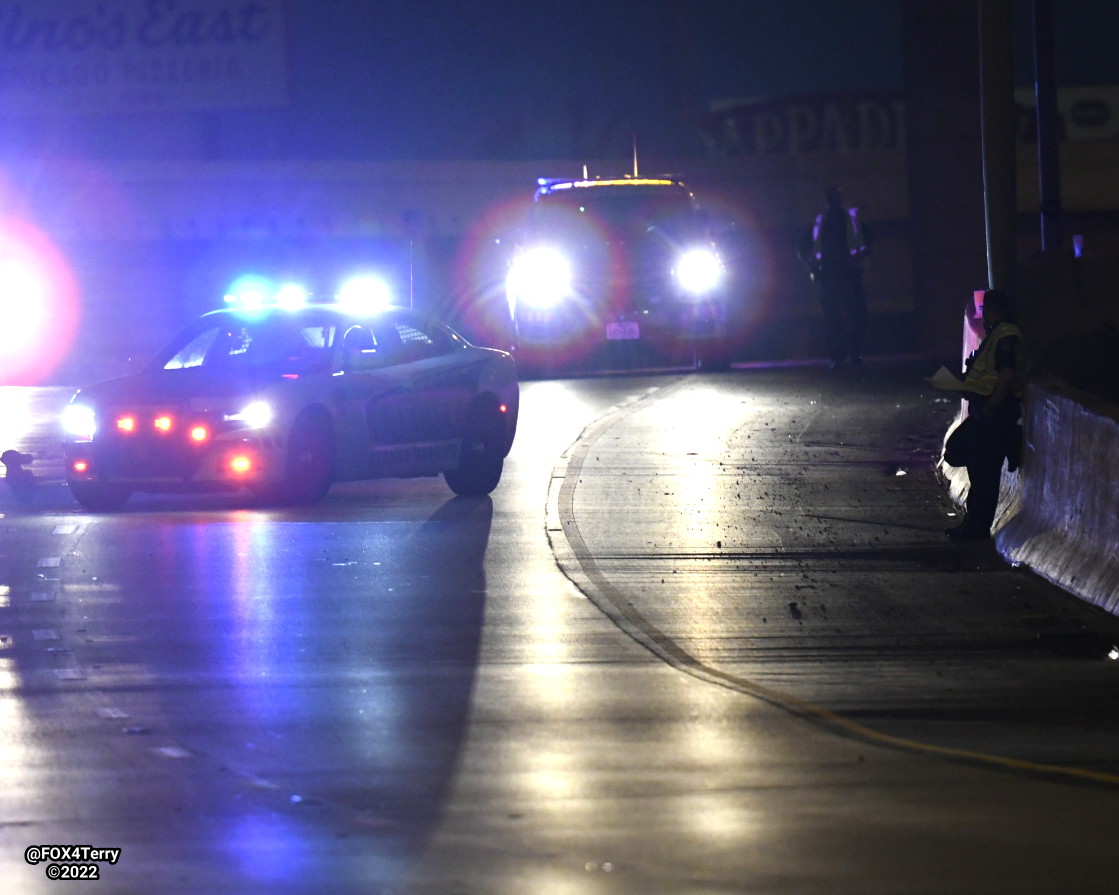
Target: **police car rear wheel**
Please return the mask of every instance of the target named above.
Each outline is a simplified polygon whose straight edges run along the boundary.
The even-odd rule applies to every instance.
[[[109,512],[120,508],[131,496],[131,490],[123,486],[98,482],[70,482],[70,488],[73,495],[80,505],[93,512]]]

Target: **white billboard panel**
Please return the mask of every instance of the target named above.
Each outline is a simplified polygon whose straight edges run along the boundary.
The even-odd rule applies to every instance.
[[[0,0],[0,115],[127,113],[277,107],[288,102],[285,29],[285,0]]]

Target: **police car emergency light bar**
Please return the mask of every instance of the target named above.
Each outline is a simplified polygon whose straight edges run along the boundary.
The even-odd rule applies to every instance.
[[[343,282],[336,293],[328,298],[321,299],[299,283],[286,282],[278,285],[270,279],[255,275],[246,275],[235,280],[224,297],[224,302],[238,310],[249,312],[274,306],[294,311],[316,302],[335,303],[354,313],[370,313],[389,307],[394,304],[392,290],[383,278],[375,274],[358,274]]]

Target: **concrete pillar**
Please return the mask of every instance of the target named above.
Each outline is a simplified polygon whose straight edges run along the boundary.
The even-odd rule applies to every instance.
[[[1004,289],[1012,294],[1016,292],[1016,158],[1011,0],[979,0],[983,178],[988,276],[987,287]]]
[[[903,7],[908,148],[908,180],[914,259],[914,298],[923,350],[948,357],[959,356],[962,313],[974,290],[983,288],[988,281],[982,167],[979,23],[976,0],[905,0]]]

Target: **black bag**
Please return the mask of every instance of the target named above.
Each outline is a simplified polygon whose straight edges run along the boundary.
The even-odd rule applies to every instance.
[[[944,463],[954,467],[963,467],[976,458],[983,435],[979,421],[973,417],[968,416],[953,430],[944,445]]]

